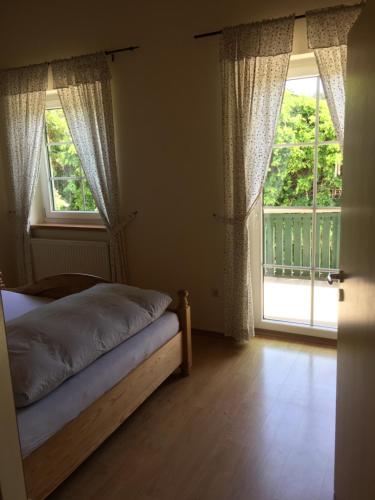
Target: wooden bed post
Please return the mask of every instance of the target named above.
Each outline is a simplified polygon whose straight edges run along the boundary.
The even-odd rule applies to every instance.
[[[180,326],[182,331],[183,351],[183,361],[181,367],[183,375],[188,375],[191,373],[192,361],[192,352],[191,329],[191,316],[189,300],[189,292],[186,290],[181,290],[177,293],[179,297],[178,314],[180,322]]]

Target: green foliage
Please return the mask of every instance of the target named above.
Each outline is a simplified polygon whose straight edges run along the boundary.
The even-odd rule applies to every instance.
[[[313,201],[314,167],[314,147],[307,146],[279,147],[274,148],[273,154],[264,190],[264,206],[311,206]],[[293,144],[314,143],[315,139],[316,114],[316,98],[297,94],[286,90],[276,135],[276,144]],[[317,205],[322,207],[339,206],[342,186],[341,173],[342,156],[338,144],[319,145],[318,160]],[[333,141],[337,139],[326,101],[321,98],[319,114],[319,141]]]
[[[95,211],[97,210],[93,197],[82,170],[80,161],[71,137],[64,114],[62,109],[52,109],[46,111],[46,126],[51,172],[52,177],[54,178],[53,185],[54,209],[58,211]],[[64,143],[62,144],[53,144],[55,143]]]
[[[89,187],[85,180],[79,181],[70,179],[68,180],[60,180],[58,179],[54,181],[54,200],[55,210],[62,211],[96,211],[97,209]]]

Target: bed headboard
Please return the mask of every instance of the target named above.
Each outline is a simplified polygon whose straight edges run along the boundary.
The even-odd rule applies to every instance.
[[[107,283],[108,281],[100,277],[92,275],[76,273],[71,273],[67,274],[62,274],[46,277],[34,283],[7,290],[23,294],[57,299],[76,293],[80,292],[93,286],[99,283]]]

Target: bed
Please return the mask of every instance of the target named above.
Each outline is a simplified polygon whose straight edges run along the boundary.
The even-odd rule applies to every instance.
[[[179,368],[184,376],[190,373],[192,363],[191,346],[190,308],[188,300],[188,292],[183,290],[178,293],[179,303],[177,310],[168,309],[157,319],[137,333],[97,359],[78,373],[68,379],[47,395],[34,403],[18,409],[17,414],[26,486],[30,500],[44,499],[63,481],[172,373]],[[90,289],[106,282],[99,277],[76,274],[67,274],[50,277],[28,286],[2,292],[5,318],[8,323],[22,315],[58,299]]]

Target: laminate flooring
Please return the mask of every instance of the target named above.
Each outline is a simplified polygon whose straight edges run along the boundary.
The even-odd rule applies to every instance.
[[[55,500],[320,500],[332,500],[333,494],[336,368],[336,349],[286,341],[257,338],[243,346],[213,336],[193,335],[193,370],[190,377],[172,376],[69,478],[48,498]]]

